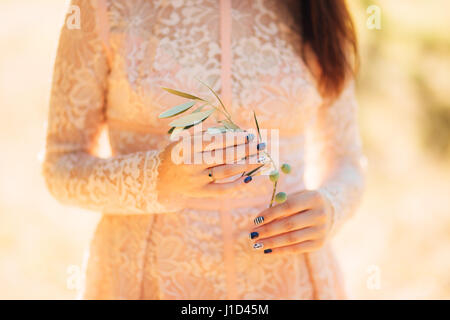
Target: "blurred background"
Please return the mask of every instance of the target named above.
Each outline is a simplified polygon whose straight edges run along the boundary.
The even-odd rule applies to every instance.
[[[450,18],[450,3],[446,0],[385,0],[373,1],[349,0],[360,39],[362,64],[358,84],[361,130],[369,163],[367,190],[360,209],[353,219],[345,225],[335,240],[335,248],[345,274],[350,297],[358,299],[450,299]],[[0,299],[74,299],[84,253],[99,217],[96,213],[61,206],[47,194],[41,173],[39,160],[43,150],[52,71],[59,33],[69,1],[57,0],[0,0],[0,7],[0,100]],[[375,13],[366,9],[374,5],[381,10],[381,29],[370,29],[366,22]]]

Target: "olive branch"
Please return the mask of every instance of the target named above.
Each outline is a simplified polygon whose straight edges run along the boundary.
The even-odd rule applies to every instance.
[[[208,88],[216,98],[219,104],[217,105],[204,98],[177,90],[165,87],[160,87],[164,90],[174,95],[188,99],[189,101],[171,108],[161,113],[158,118],[162,119],[180,116],[169,123],[170,127],[168,133],[173,137],[183,131],[201,123],[210,117],[213,113],[220,113],[224,118],[217,121],[217,126],[208,128],[207,131],[211,134],[222,133],[228,131],[240,131],[242,130],[232,119],[231,115],[217,93],[208,85],[199,79],[196,79],[202,84]],[[270,172],[269,178],[273,185],[273,189],[269,207],[272,207],[274,202],[282,203],[287,200],[287,194],[284,192],[277,192],[277,187],[280,176],[279,171],[276,169]],[[241,175],[246,177],[243,182],[247,183],[251,181],[254,176],[260,174],[260,169],[266,165],[262,165],[248,172],[245,172]],[[291,172],[291,166],[285,163],[280,166],[280,170],[287,175]],[[259,138],[262,140],[259,124],[255,112],[253,111],[254,120]],[[277,166],[269,153],[263,150],[263,155],[267,157],[274,168]],[[187,115],[180,115],[191,109],[197,104],[201,104]]]

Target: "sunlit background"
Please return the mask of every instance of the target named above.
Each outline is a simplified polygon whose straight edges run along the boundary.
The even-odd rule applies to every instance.
[[[371,1],[349,0],[360,37],[362,64],[358,85],[361,130],[369,163],[367,190],[359,211],[335,239],[335,249],[345,273],[350,297],[360,299],[450,299],[450,18],[450,3],[446,0],[395,0]],[[75,299],[78,272],[99,214],[59,205],[47,192],[40,171],[39,157],[43,150],[52,71],[59,32],[69,2],[61,0],[0,0],[0,7],[0,155],[0,299]],[[366,22],[370,15],[365,9],[376,4],[381,10],[381,29],[368,29]]]

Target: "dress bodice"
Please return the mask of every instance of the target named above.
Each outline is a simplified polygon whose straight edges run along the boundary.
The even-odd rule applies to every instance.
[[[109,17],[109,42],[111,49],[111,73],[108,80],[108,102],[107,113],[108,119],[119,120],[163,134],[167,131],[167,121],[157,120],[158,113],[182,100],[161,90],[161,85],[199,94],[214,99],[210,92],[194,78],[199,78],[223,95],[234,118],[244,128],[254,127],[252,112],[256,112],[262,127],[279,129],[282,136],[303,134],[312,114],[320,105],[321,99],[316,90],[314,82],[300,56],[300,39],[292,29],[290,16],[276,0],[261,0],[229,1],[229,8],[220,5],[220,1],[213,0],[165,1],[145,1],[111,1],[108,11]]]

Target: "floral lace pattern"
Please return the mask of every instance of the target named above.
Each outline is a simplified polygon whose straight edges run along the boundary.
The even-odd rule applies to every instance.
[[[216,198],[192,203],[189,208],[179,208],[176,203],[169,206],[159,203],[156,191],[161,152],[169,142],[166,132],[168,124],[156,117],[162,110],[183,100],[160,90],[161,85],[213,98],[194,78],[199,77],[219,92],[224,91],[222,61],[225,50],[231,53],[231,112],[242,127],[252,128],[252,112],[256,110],[261,128],[278,129],[280,162],[289,162],[296,171],[284,180],[281,187],[289,193],[313,186],[331,200],[334,209],[333,232],[353,213],[363,188],[362,156],[356,117],[356,106],[353,83],[330,105],[324,102],[317,91],[314,80],[299,55],[300,40],[291,27],[292,20],[277,0],[71,0],[81,8],[81,29],[62,29],[54,73],[49,115],[46,156],[43,171],[50,192],[62,202],[104,212],[92,241],[86,267],[86,285],[81,296],[90,299],[302,299],[343,297],[338,267],[329,247],[307,254],[276,256],[264,255],[249,248],[248,233],[254,216],[267,205],[271,183],[261,178],[231,199],[219,194]],[[103,160],[96,155],[97,136],[106,124],[114,156]],[[225,18],[231,21],[230,45],[221,44],[220,20]],[[305,177],[317,170],[310,184]],[[224,11],[222,4],[230,5],[230,12]],[[208,126],[214,120],[208,119],[203,125]]]

